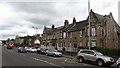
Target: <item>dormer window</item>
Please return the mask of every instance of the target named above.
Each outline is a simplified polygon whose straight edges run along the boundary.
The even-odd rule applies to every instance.
[[[66,32],[64,32],[63,35],[64,38],[66,38]]]

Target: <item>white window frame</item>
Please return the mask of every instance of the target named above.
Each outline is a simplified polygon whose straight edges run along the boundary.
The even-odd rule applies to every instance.
[[[96,28],[94,26],[92,29],[91,27],[92,36],[95,36],[96,34]]]
[[[96,42],[94,41],[95,42],[91,42],[92,46],[92,47],[96,47]]]
[[[60,34],[62,39],[62,32]]]
[[[83,31],[81,29],[80,31],[80,37],[84,36],[83,35]]]
[[[31,39],[28,40],[31,41]]]
[[[82,46],[82,42],[80,42],[80,48]]]
[[[87,41],[87,45],[89,48],[89,41]]]
[[[66,38],[66,32],[63,32],[63,37]]]
[[[90,33],[89,32],[89,28],[87,28],[87,35],[88,37]]]
[[[48,35],[48,39],[49,41],[49,37]]]
[[[70,38],[72,38],[72,32],[70,32]]]
[[[70,41],[70,51],[72,51],[72,43]]]

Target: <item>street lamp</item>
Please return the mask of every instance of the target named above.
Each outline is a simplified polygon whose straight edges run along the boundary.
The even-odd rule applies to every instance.
[[[89,19],[89,31],[88,36],[89,34],[89,39],[88,46],[90,51],[90,45],[91,41],[90,32],[91,34],[90,30],[91,32],[90,27],[91,29],[90,24],[90,0],[88,0],[88,7]]]
[[[37,30],[40,28],[33,26],[31,27],[34,28],[36,31],[36,36],[37,34]]]
[[[40,42],[37,38],[37,30],[41,28],[33,26],[31,27],[34,28],[36,31],[36,40],[34,42],[35,45],[40,44]]]

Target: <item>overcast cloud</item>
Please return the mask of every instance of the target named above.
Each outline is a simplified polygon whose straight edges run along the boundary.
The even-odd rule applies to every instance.
[[[35,33],[35,29],[32,28],[32,26],[39,27],[38,33],[41,34],[42,34],[43,27],[46,26],[51,27],[54,23],[55,27],[63,25],[65,19],[69,20],[70,24],[72,21],[73,17],[76,17],[77,22],[78,21],[85,20],[87,18],[88,14],[88,0],[68,0],[62,1],[64,0],[59,1],[51,0],[51,2],[49,1],[44,0],[44,3],[43,1],[33,0],[26,2],[25,2],[21,0],[18,2],[17,2],[14,0],[12,2],[12,0],[8,2],[9,1],[8,0],[2,0],[0,3],[0,39],[14,38],[17,35],[23,36],[30,35],[34,35]],[[104,15],[106,14],[107,16],[111,11],[116,22],[118,22],[118,1],[120,0],[91,0],[91,9],[96,13]],[[8,1],[7,2],[6,2],[4,1]]]

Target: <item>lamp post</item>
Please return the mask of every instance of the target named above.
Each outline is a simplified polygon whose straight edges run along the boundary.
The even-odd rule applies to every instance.
[[[32,26],[32,29],[33,27],[36,31],[36,36],[37,34],[38,27]]]
[[[41,28],[33,26],[31,27],[34,28],[36,31],[36,37],[35,35],[36,38],[34,42],[35,46],[36,45],[40,44],[40,42],[37,38],[37,30]]]
[[[89,30],[89,34],[88,32],[89,37],[88,46],[90,51],[91,38],[90,35],[91,31],[90,33],[91,29],[90,24],[90,0],[88,0],[88,7],[89,19],[89,28],[88,26]]]

